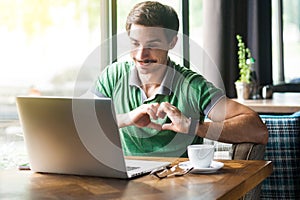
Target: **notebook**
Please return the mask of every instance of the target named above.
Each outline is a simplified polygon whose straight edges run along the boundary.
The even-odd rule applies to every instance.
[[[28,153],[31,170],[37,172],[67,174],[94,176],[117,178],[131,178],[148,173],[155,169],[169,165],[169,162],[159,162],[157,161],[126,159],[122,150],[121,141],[118,127],[116,123],[113,103],[111,99],[107,98],[94,99],[80,98],[54,97],[43,97],[21,96],[16,98],[17,105],[20,122],[23,129],[25,142]]]

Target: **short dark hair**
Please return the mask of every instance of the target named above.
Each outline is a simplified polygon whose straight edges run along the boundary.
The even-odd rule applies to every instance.
[[[132,9],[128,15],[126,23],[126,29],[129,34],[131,27],[132,24],[136,24],[141,25],[152,27],[160,27],[165,28],[168,33],[166,33],[166,37],[170,42],[176,34],[177,36],[177,33],[179,29],[179,21],[178,16],[175,10],[170,6],[162,4],[158,2],[152,1],[145,1],[147,2],[142,2],[135,5]]]

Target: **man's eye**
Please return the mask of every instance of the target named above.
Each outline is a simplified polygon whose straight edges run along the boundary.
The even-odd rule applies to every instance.
[[[131,46],[138,47],[139,45],[139,43],[135,42],[130,43],[133,45]]]
[[[154,42],[156,43],[151,43],[147,45],[147,48],[152,49],[163,49],[163,47],[162,43],[160,43]]]
[[[157,48],[159,45],[155,43],[151,44],[148,44],[147,47],[150,48]]]

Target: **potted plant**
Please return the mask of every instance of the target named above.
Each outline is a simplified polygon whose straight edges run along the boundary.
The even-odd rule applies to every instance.
[[[236,38],[238,42],[238,51],[237,53],[238,57],[239,77],[239,78],[235,83],[237,94],[238,99],[248,99],[250,95],[251,91],[251,68],[255,60],[251,57],[251,53],[249,48],[246,48],[245,44],[242,39],[242,36],[236,34]]]

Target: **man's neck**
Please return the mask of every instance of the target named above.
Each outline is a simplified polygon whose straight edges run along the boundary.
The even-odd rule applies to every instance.
[[[167,68],[166,64],[165,66],[163,66],[158,70],[152,73],[144,74],[140,74],[140,73],[138,74],[142,85],[150,85],[154,84],[155,85],[159,84],[160,85],[165,75]]]
[[[138,74],[139,77],[141,82],[141,87],[144,91],[146,95],[148,98],[156,94],[157,91],[161,85],[162,82],[167,71],[168,68],[167,63],[163,65],[161,65],[159,69],[151,73],[145,74]]]
[[[161,84],[166,72],[167,68],[167,66],[163,66],[161,69],[161,70],[156,71],[156,73],[146,74],[140,74],[139,77],[141,81],[141,87],[144,91],[146,95],[148,98],[156,94]]]

